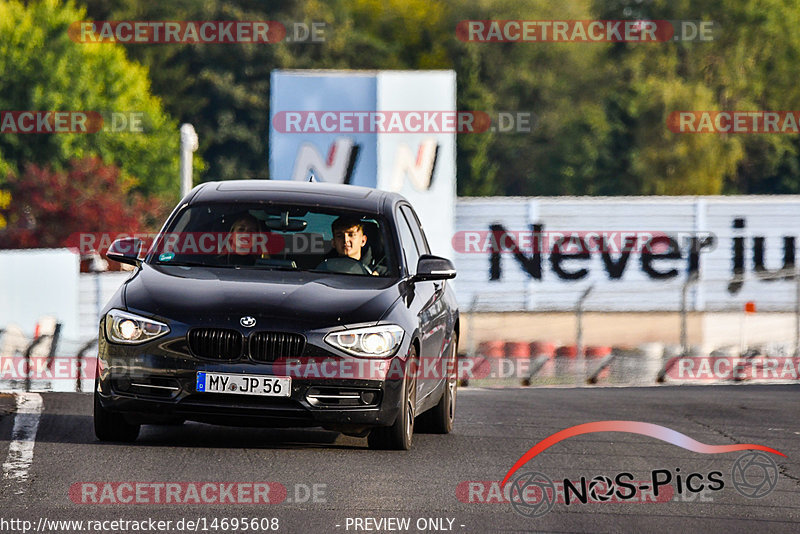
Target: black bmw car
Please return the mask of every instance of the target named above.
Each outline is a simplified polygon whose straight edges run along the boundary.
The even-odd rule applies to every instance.
[[[97,382],[94,394],[94,428],[99,440],[134,441],[142,424],[178,423],[188,420],[225,425],[283,427],[319,426],[351,435],[367,436],[371,448],[409,449],[415,429],[447,434],[452,429],[456,402],[456,362],[459,316],[454,293],[447,281],[457,274],[450,260],[431,255],[426,238],[412,206],[399,194],[355,186],[281,181],[249,180],[204,183],[190,192],[174,210],[151,245],[132,238],[116,241],[107,252],[110,259],[135,265],[135,270],[105,307],[100,324]]]

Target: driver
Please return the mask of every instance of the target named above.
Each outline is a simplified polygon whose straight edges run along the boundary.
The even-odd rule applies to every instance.
[[[367,241],[367,237],[364,233],[363,226],[359,218],[343,216],[338,218],[332,223],[333,245],[339,256],[346,256],[361,262],[362,256],[362,249]]]
[[[363,260],[362,255],[362,248],[367,244],[367,236],[365,235],[363,225],[360,218],[352,216],[342,216],[333,221],[332,226],[333,240],[333,246],[339,257],[348,257],[360,262],[372,275],[378,276],[379,273],[369,268]]]

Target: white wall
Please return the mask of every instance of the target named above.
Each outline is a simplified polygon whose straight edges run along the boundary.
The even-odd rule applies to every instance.
[[[121,284],[131,276],[131,272],[121,271],[96,274],[88,273],[81,273],[79,280],[79,306],[80,328],[80,340],[87,340],[98,335],[99,310],[106,305]]]
[[[395,133],[377,135],[378,172],[377,188],[399,192],[409,200],[420,218],[433,254],[446,255],[449,249],[449,239],[453,229],[456,192],[455,170],[456,166],[456,135],[452,133]],[[437,111],[455,111],[456,93],[456,77],[454,71],[379,71],[377,81],[377,110],[406,111],[432,110]],[[436,148],[435,163],[428,187],[421,187],[408,177],[410,160],[414,162],[427,154],[418,152],[426,141]],[[395,180],[395,174],[402,178]]]
[[[131,272],[110,272],[97,274],[79,273],[79,256],[68,249],[38,249],[34,250],[0,250],[0,329],[12,326],[12,330],[28,340],[32,339],[37,323],[41,323],[42,333],[50,333],[52,328],[48,329],[46,324],[50,319],[62,323],[60,347],[80,346],[90,338],[97,336],[98,314],[98,289],[100,307],[104,306],[122,283],[130,276]]]
[[[26,336],[33,336],[37,321],[44,316],[56,317],[63,325],[61,335],[75,338],[79,333],[78,294],[79,256],[68,249],[37,249],[35,250],[0,250],[0,328],[13,324],[17,325]]]

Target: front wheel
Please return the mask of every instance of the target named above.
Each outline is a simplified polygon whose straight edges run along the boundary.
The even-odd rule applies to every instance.
[[[95,388],[94,397],[94,429],[96,437],[101,441],[122,442],[132,442],[136,440],[140,431],[140,425],[128,423],[122,414],[116,414],[107,410],[101,405],[97,388]]]
[[[447,378],[442,396],[436,406],[429,411],[424,413],[420,417],[422,425],[419,425],[427,432],[437,434],[449,434],[453,429],[456,405],[456,399],[458,382],[457,373],[457,336],[454,332],[446,366]]]
[[[390,450],[410,450],[412,443],[414,430],[416,406],[416,387],[417,381],[416,374],[417,352],[413,347],[406,366],[403,382],[403,398],[402,407],[393,425],[386,427],[373,428],[368,437],[368,444],[371,449]]]

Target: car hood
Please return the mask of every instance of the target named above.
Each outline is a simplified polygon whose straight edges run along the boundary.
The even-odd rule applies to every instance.
[[[127,282],[125,292],[125,305],[132,311],[193,324],[238,322],[241,317],[249,315],[270,320],[272,326],[278,327],[282,324],[296,328],[318,328],[339,325],[363,324],[378,321],[401,295],[399,280],[375,277],[337,274],[249,269],[188,267],[143,264],[141,270]]]

